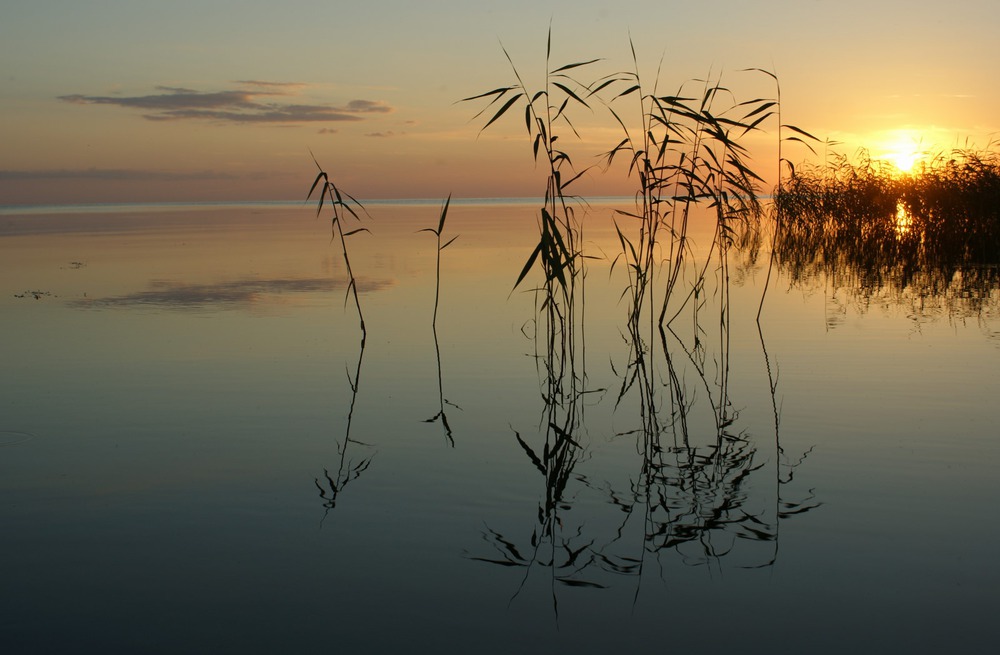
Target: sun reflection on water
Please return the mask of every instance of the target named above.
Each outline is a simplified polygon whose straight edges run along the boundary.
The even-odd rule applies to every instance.
[[[903,202],[897,202],[896,209],[895,224],[895,228],[897,239],[899,239],[909,235],[912,230],[914,219],[912,215]]]

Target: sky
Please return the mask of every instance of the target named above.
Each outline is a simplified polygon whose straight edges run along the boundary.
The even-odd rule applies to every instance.
[[[341,188],[358,198],[533,197],[543,190],[520,113],[510,113],[483,132],[482,102],[458,101],[515,81],[505,50],[531,89],[544,80],[547,33],[552,35],[551,65],[601,59],[580,71],[583,78],[632,69],[631,42],[642,78],[670,92],[695,79],[720,76],[738,99],[775,96],[773,80],[748,68],[773,70],[780,81],[782,120],[827,141],[816,150],[852,156],[859,147],[894,161],[965,145],[985,147],[1000,134],[1000,40],[1000,4],[992,0],[955,0],[945,3],[886,0],[719,0],[704,3],[652,0],[615,2],[538,0],[483,4],[466,0],[264,1],[3,0],[0,11],[0,205],[303,199],[317,171],[313,156]],[[592,109],[572,108],[579,138],[566,131],[562,143],[581,171],[622,138],[620,127],[598,102]],[[579,180],[578,194],[627,195],[635,186],[624,172],[593,168]],[[776,173],[776,121],[767,121],[751,143],[755,167],[771,181]],[[808,150],[789,143],[782,154],[795,162],[814,158]],[[623,116],[638,110],[617,103]]]

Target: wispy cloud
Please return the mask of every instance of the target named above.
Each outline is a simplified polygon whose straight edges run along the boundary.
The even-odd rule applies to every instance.
[[[348,103],[346,110],[361,113],[388,113],[393,110],[384,103],[380,101],[358,100],[353,100]]]
[[[202,120],[241,124],[256,123],[287,124],[321,122],[362,121],[365,114],[382,114],[392,112],[393,108],[383,102],[356,98],[343,106],[324,104],[304,104],[280,100],[296,95],[303,84],[288,82],[271,82],[252,80],[244,80],[236,83],[248,88],[203,92],[183,87],[155,86],[157,93],[135,96],[107,96],[76,94],[57,96],[64,102],[83,105],[108,105],[141,111],[144,118],[155,121]]]
[[[265,88],[280,89],[295,89],[307,86],[303,83],[295,82],[281,82],[254,80],[238,80],[234,83],[244,86],[253,86]]]

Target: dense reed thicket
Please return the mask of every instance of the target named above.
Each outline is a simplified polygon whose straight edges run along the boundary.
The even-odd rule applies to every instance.
[[[997,267],[1000,262],[1000,154],[994,150],[957,149],[920,163],[914,172],[902,173],[886,162],[871,159],[863,150],[856,163],[837,155],[822,165],[804,165],[791,171],[775,195],[775,208],[782,221],[774,249],[779,259],[794,281],[825,274],[837,286],[849,286],[864,295],[888,292],[898,295],[906,293],[919,297],[939,296],[961,299],[967,310],[974,312],[998,285]]]

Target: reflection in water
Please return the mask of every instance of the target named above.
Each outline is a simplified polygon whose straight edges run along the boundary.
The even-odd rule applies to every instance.
[[[811,447],[794,459],[787,454],[780,439],[781,412],[777,398],[778,378],[776,369],[773,369],[761,325],[757,323],[758,333],[768,379],[769,391],[772,407],[774,427],[774,442],[777,458],[775,480],[775,502],[774,549],[772,559],[764,565],[771,565],[776,561],[778,552],[778,539],[781,521],[817,508],[823,503],[816,501],[814,488],[809,488],[803,497],[793,497],[785,489],[793,483],[796,470],[805,460],[815,447]]]
[[[151,281],[149,289],[124,295],[99,298],[88,298],[71,301],[73,306],[101,308],[106,307],[151,306],[183,309],[210,306],[214,308],[224,308],[253,303],[262,297],[293,293],[325,292],[345,287],[345,282],[328,278],[280,279],[248,279],[210,284],[186,284],[174,281],[160,280]],[[362,291],[376,291],[390,286],[392,282],[380,280],[369,280],[358,283]]]
[[[518,546],[513,539],[487,526],[482,538],[496,551],[494,556],[473,556],[472,559],[509,567],[523,568],[523,574],[512,599],[517,597],[525,587],[533,568],[539,567],[548,570],[553,607],[558,617],[557,584],[572,587],[604,587],[590,576],[598,561],[593,550],[594,541],[584,534],[585,523],[573,523],[566,515],[572,508],[572,495],[567,491],[573,480],[587,484],[587,478],[573,473],[586,452],[578,440],[577,430],[580,426],[580,393],[564,395],[559,381],[548,378],[546,387],[543,391],[545,404],[543,415],[542,443],[534,448],[515,430],[515,438],[533,467],[542,477],[544,488],[543,497],[537,507],[536,521],[526,545]]]
[[[369,466],[375,454],[365,456],[356,461],[348,458],[347,454],[349,446],[353,445],[371,449],[370,445],[352,438],[351,429],[354,411],[360,384],[360,379],[365,349],[365,336],[363,332],[361,341],[356,369],[352,379],[348,371],[348,379],[352,394],[347,416],[343,442],[338,444],[337,448],[339,457],[336,470],[331,474],[330,469],[324,469],[323,480],[316,478],[314,481],[326,510],[324,514],[324,520],[331,509],[334,509],[339,495],[349,483],[358,478]]]
[[[541,324],[544,334],[533,334],[536,366],[539,375],[543,409],[540,424],[541,442],[533,447],[517,430],[514,437],[533,468],[543,479],[543,496],[537,507],[536,518],[526,545],[518,546],[513,539],[487,526],[482,538],[495,550],[494,556],[473,556],[472,559],[524,570],[512,600],[522,592],[533,569],[539,567],[548,571],[553,607],[558,618],[557,586],[582,587],[603,587],[590,576],[597,563],[592,540],[584,533],[584,522],[573,523],[567,515],[572,508],[572,494],[568,491],[573,480],[587,484],[586,478],[573,472],[586,453],[579,437],[583,428],[583,397],[589,393],[601,393],[603,389],[589,390],[584,388],[586,376],[581,365],[578,370],[577,352],[585,350],[576,338],[582,339],[583,331],[576,329],[577,314],[574,308],[577,280],[573,277],[560,288],[564,293],[557,303],[553,280],[548,280],[544,301],[536,304],[538,313],[534,322],[536,331]]]
[[[905,240],[912,230],[913,224],[913,217],[904,203],[898,201],[896,210],[895,227],[898,239]]]
[[[426,423],[433,423],[440,420],[445,433],[445,436],[450,446],[455,446],[452,430],[445,411],[446,405],[461,410],[461,407],[447,400],[444,396],[440,349],[436,328],[436,324],[432,324],[432,330],[434,338],[437,368],[439,411],[433,416],[425,420]]]
[[[743,557],[738,561],[743,568],[766,567],[775,564],[780,521],[796,513],[803,513],[819,506],[810,502],[788,503],[782,499],[780,487],[784,484],[781,462],[776,467],[777,486],[775,510],[769,509],[766,495],[767,457],[760,452],[761,445],[744,431],[734,431],[739,414],[732,410],[728,391],[729,349],[720,350],[715,372],[710,376],[696,350],[688,347],[675,332],[662,332],[664,383],[644,348],[632,347],[633,358],[622,391],[639,394],[641,427],[634,431],[642,458],[638,473],[627,493],[612,496],[627,514],[617,533],[626,534],[629,521],[641,517],[642,549],[616,542],[600,555],[610,572],[639,576],[636,589],[637,598],[646,556],[675,551],[685,565],[721,567],[723,557],[736,554],[738,543],[771,543],[772,549],[756,559]],[[696,385],[705,389],[712,416],[711,437],[696,417],[695,393],[690,391],[685,380],[691,374],[695,375]],[[783,454],[778,436],[779,413],[775,399],[776,382],[769,376],[775,420],[775,448],[779,460]],[[721,323],[723,332],[729,329],[725,322]],[[672,353],[682,353],[679,361]]]
[[[469,212],[461,238],[442,261],[463,278],[443,294],[438,398],[421,315],[430,323],[434,262],[418,211],[398,210],[398,221],[380,220],[378,248],[358,251],[358,268],[400,283],[364,307],[372,342],[362,349],[342,308],[344,290],[262,298],[264,303],[299,300],[286,317],[260,319],[226,303],[204,312],[139,306],[84,311],[64,304],[86,289],[98,297],[129,293],[155,278],[210,284],[220,278],[310,279],[323,276],[330,259],[326,227],[301,210],[307,230],[278,249],[273,237],[294,222],[281,212],[249,246],[224,229],[198,254],[246,246],[223,264],[176,257],[173,232],[152,242],[153,257],[117,240],[104,245],[100,258],[74,240],[7,243],[8,292],[50,288],[55,298],[6,300],[4,414],[0,443],[6,554],[4,642],[23,652],[43,636],[58,653],[67,633],[128,646],[171,634],[169,650],[192,649],[175,624],[186,620],[191,634],[250,651],[293,639],[306,651],[331,641],[360,651],[400,652],[412,641],[481,643],[487,652],[516,652],[528,634],[537,650],[604,652],[648,648],[656,625],[679,652],[727,651],[756,640],[776,651],[843,652],[853,643],[903,643],[908,653],[941,648],[958,633],[985,644],[995,590],[997,526],[987,518],[998,491],[995,424],[989,410],[998,352],[971,330],[934,330],[918,339],[900,339],[890,319],[832,336],[806,323],[824,297],[778,296],[756,336],[750,322],[760,287],[733,288],[732,351],[722,354],[714,275],[691,295],[701,320],[685,315],[662,334],[653,326],[633,335],[618,301],[624,270],[588,260],[587,377],[581,375],[584,349],[560,384],[541,335],[536,360],[524,361],[533,344],[516,338],[531,299],[507,301],[511,262],[524,239],[500,239],[532,218],[524,207]],[[457,446],[448,448],[445,424],[417,424],[443,410]],[[604,247],[615,235],[593,222],[589,238]],[[53,612],[70,622],[62,633],[43,626]],[[70,261],[91,261],[84,271],[61,270]],[[927,516],[952,519],[928,531]],[[699,233],[698,256],[707,248],[708,230]],[[398,259],[376,267],[383,251]],[[295,443],[273,439],[290,429]]]
[[[708,294],[703,285],[693,292],[694,328],[690,346],[675,331],[660,329],[661,359],[642,337],[635,311],[628,320],[627,363],[621,370],[615,414],[637,410],[638,427],[614,433],[613,439],[634,438],[639,460],[626,486],[574,471],[590,454],[579,436],[585,429],[573,358],[549,351],[541,355],[544,406],[542,443],[534,446],[515,430],[516,441],[545,483],[530,536],[525,541],[487,526],[482,535],[493,551],[471,559],[523,570],[512,601],[523,592],[533,569],[548,570],[553,607],[558,619],[558,590],[566,587],[609,588],[617,577],[635,578],[635,603],[652,558],[662,576],[665,556],[673,552],[683,564],[721,570],[723,558],[731,557],[740,568],[765,568],[777,562],[779,525],[786,519],[819,507],[811,490],[803,499],[791,500],[784,491],[808,453],[790,460],[779,439],[780,411],[776,396],[778,385],[760,332],[774,421],[774,451],[737,426],[740,416],[730,399],[729,295],[715,290]],[[596,491],[625,517],[608,533],[593,525],[594,519],[579,509],[570,517],[578,491]],[[708,312],[713,298],[718,319],[715,335],[698,321],[697,312]],[[728,269],[722,266],[719,286],[729,286]],[[764,550],[739,548],[741,544],[764,545]],[[560,344],[560,340],[547,337],[545,343]]]

